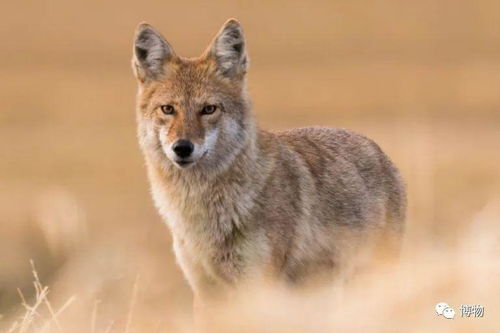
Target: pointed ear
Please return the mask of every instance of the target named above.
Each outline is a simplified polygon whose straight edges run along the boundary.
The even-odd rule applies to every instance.
[[[217,69],[220,74],[226,77],[232,78],[244,75],[246,73],[248,65],[248,58],[246,52],[246,46],[242,28],[239,22],[234,19],[229,19],[223,26],[210,45],[208,51],[210,56],[215,58]]]
[[[151,26],[145,23],[141,23],[136,30],[134,44],[132,64],[135,75],[139,81],[143,82],[149,80],[158,80],[164,73],[165,64],[176,56],[170,45],[161,35],[158,31]]]

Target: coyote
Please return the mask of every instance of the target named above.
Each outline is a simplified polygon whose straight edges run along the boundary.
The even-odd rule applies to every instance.
[[[298,286],[319,277],[336,277],[368,248],[376,248],[376,244],[395,244],[392,250],[397,252],[404,226],[406,199],[404,184],[395,166],[373,141],[348,130],[322,127],[301,128],[275,133],[257,128],[246,87],[245,77],[249,64],[242,27],[236,19],[230,19],[224,25],[201,56],[194,58],[181,58],[155,28],[145,23],[140,24],[136,31],[133,52],[132,67],[138,82],[137,113],[139,143],[145,157],[152,195],[157,208],[171,230],[176,258],[196,297],[203,299],[224,290],[232,290],[243,282],[260,276]]]

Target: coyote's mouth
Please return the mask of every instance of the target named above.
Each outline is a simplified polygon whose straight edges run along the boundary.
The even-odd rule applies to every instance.
[[[194,161],[190,160],[176,160],[175,162],[179,167],[184,168],[194,163]]]
[[[203,158],[208,152],[208,150],[207,150],[197,159],[194,160],[189,158],[183,159],[175,159],[173,162],[179,167],[183,169],[184,169],[198,162],[203,159]]]

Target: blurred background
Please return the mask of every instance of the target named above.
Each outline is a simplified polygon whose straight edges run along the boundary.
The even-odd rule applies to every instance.
[[[144,164],[136,141],[134,113],[136,86],[130,67],[133,32],[138,23],[144,20],[158,28],[182,56],[198,56],[228,17],[239,18],[245,30],[250,59],[249,90],[260,126],[269,130],[311,125],[338,126],[352,129],[373,138],[398,165],[408,185],[409,201],[406,264],[413,264],[398,282],[408,292],[406,300],[390,299],[384,291],[371,295],[386,302],[388,314],[404,305],[414,309],[411,316],[399,314],[401,323],[468,332],[479,320],[459,318],[452,323],[436,319],[433,307],[436,302],[477,303],[486,307],[486,316],[480,323],[484,331],[498,324],[499,302],[491,297],[500,294],[498,259],[498,224],[500,216],[500,5],[499,1],[393,1],[206,1],[98,1],[26,0],[0,3],[0,331],[33,330],[76,332],[165,332],[190,330],[191,293],[174,261],[169,231],[159,218],[150,199]],[[24,295],[26,306],[37,301],[29,259],[33,261],[43,286],[48,285],[51,305],[32,312],[28,324],[19,291]],[[457,254],[464,244],[491,244],[483,252],[465,250],[466,258]],[[483,261],[473,277],[463,276],[480,257]],[[422,278],[434,273],[441,284],[435,285]],[[355,308],[364,298],[352,296]],[[373,326],[382,317],[373,312]],[[490,262],[483,254],[495,255]]]

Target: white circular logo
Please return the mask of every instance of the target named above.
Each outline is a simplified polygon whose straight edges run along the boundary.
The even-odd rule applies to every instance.
[[[448,319],[453,319],[455,315],[455,311],[451,308],[449,307],[445,309],[444,308],[443,315],[444,317]]]
[[[444,302],[440,302],[435,306],[435,310],[438,315],[442,315],[444,310],[447,308],[449,308],[449,306],[448,304]]]

